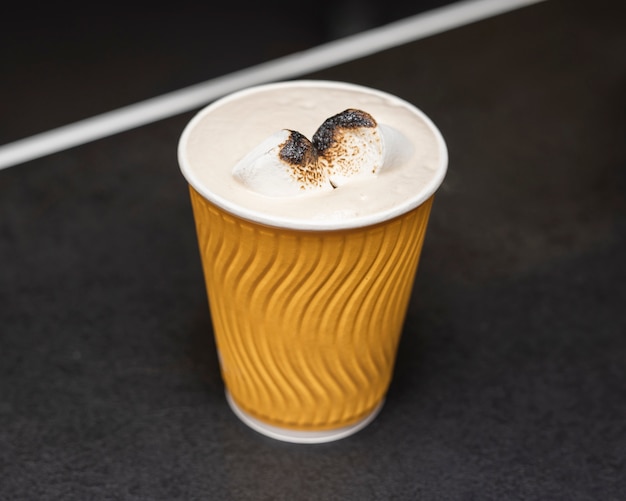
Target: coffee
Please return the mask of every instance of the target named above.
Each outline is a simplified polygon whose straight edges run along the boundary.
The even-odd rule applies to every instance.
[[[209,199],[245,218],[264,223],[304,229],[335,229],[365,225],[390,218],[418,205],[435,191],[445,175],[447,160],[445,144],[439,132],[425,115],[410,104],[394,96],[359,86],[329,82],[304,81],[295,83],[278,83],[236,93],[208,107],[194,118],[183,139],[179,153],[184,174],[192,186]],[[339,188],[286,199],[259,194],[235,178],[232,173],[233,167],[265,140],[283,129],[294,130],[311,139],[325,119],[350,107],[366,111],[382,126],[399,133],[390,152],[395,158],[389,159],[387,168],[381,170],[375,178],[346,183]]]

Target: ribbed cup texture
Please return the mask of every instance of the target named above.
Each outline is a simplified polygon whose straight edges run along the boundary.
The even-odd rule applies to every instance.
[[[400,337],[432,203],[432,197],[413,211],[387,222],[364,228],[335,231],[302,231],[265,226],[236,217],[209,202],[190,187],[199,245],[223,379],[234,401],[250,415],[271,425],[300,430],[325,430],[353,424],[369,414],[383,399],[390,382]]]

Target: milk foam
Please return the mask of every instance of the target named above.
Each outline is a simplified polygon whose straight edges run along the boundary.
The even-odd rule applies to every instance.
[[[316,230],[355,227],[371,224],[396,216],[422,203],[440,186],[447,168],[447,150],[439,131],[423,113],[410,104],[391,95],[357,85],[320,81],[298,81],[265,85],[241,91],[216,102],[198,113],[186,128],[179,144],[179,160],[182,172],[192,187],[215,204],[242,217],[266,224]],[[272,151],[285,141],[287,131],[297,131],[307,138],[311,138],[326,119],[346,109],[364,110],[375,118],[382,148],[383,166],[374,169],[375,175],[362,175],[349,179],[335,174],[335,189],[293,190],[285,197],[285,182],[293,179],[280,172],[282,165],[268,160],[265,166],[277,176],[275,180],[261,179],[265,191],[273,183],[284,183],[272,194],[249,188],[241,178],[253,179],[252,163],[265,151]],[[240,174],[233,175],[233,168],[239,164]]]

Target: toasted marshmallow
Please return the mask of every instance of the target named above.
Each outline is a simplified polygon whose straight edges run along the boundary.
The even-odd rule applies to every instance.
[[[318,128],[313,137],[313,143],[319,155],[319,162],[325,164],[329,174],[329,179],[333,186],[337,187],[356,179],[371,177],[378,174],[380,170],[406,156],[412,147],[401,134],[393,128],[377,122],[370,114],[358,109],[348,109],[329,118]]]
[[[267,138],[235,165],[232,172],[235,178],[252,190],[264,195],[275,197],[287,197],[315,191],[327,191],[359,179],[376,177],[380,170],[400,163],[412,147],[402,134],[391,127],[377,123],[371,115],[359,109],[348,109],[327,119],[316,131],[311,142],[303,135],[296,131],[284,129]]]
[[[383,140],[378,125],[372,116],[363,111],[355,109],[348,109],[325,120],[313,136],[313,143],[320,157],[320,162],[325,163],[329,172],[330,181],[335,187],[344,184],[357,177],[370,176],[377,173],[382,167],[384,156]]]
[[[327,172],[322,164],[318,163],[318,157],[317,152],[309,140],[297,131],[284,129],[267,138],[236,164],[232,171],[234,177],[251,189],[261,194],[276,197],[284,197],[297,195],[312,191],[322,191],[334,189],[329,181]]]

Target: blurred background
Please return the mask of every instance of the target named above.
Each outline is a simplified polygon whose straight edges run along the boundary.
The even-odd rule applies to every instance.
[[[17,3],[4,13],[0,22],[0,58],[2,65],[0,84],[0,145],[66,124],[254,65],[455,2],[451,0],[321,0],[310,2],[279,0],[258,1],[250,0],[216,3],[183,0],[175,3],[91,2],[29,2]]]

